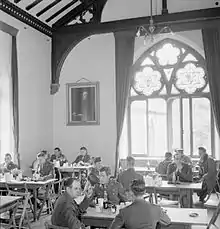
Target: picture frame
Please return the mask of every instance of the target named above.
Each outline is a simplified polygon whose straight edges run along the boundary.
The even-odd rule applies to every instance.
[[[88,81],[88,82],[66,83],[67,99],[67,126],[91,125],[99,125],[100,123],[100,109],[99,100],[100,102],[99,93],[100,95],[99,88],[99,82],[93,82]]]

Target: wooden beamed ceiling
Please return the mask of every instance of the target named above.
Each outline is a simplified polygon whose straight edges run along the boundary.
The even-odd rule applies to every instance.
[[[93,22],[99,23],[101,20],[101,14],[105,4],[106,4],[107,0],[0,0],[0,9],[23,22],[33,27],[43,33],[49,36],[52,36],[52,32],[56,29],[65,26],[69,24],[73,25],[76,24],[85,24]]]

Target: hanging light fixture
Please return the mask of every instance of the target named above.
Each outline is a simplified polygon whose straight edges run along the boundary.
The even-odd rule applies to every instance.
[[[143,33],[144,35],[144,44],[146,44],[148,39],[149,40],[152,42],[154,41],[156,35],[159,34],[164,33],[168,33],[173,34],[172,30],[167,26],[163,27],[157,34],[156,27],[156,26],[153,19],[153,6],[152,4],[153,0],[150,0],[150,15],[149,26],[147,28],[144,26],[140,26],[138,29],[137,33],[137,37],[140,37]]]

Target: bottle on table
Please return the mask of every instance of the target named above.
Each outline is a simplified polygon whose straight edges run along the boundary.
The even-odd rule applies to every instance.
[[[176,183],[176,176],[175,172],[173,172],[172,181],[174,183]]]
[[[108,197],[107,192],[108,191],[104,190],[104,194],[103,203],[103,208],[106,209],[108,208]]]

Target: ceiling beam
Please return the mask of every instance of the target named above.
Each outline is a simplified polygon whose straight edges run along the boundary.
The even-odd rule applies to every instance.
[[[72,1],[63,7],[55,13],[48,18],[46,20],[47,23],[54,19],[56,17],[69,8],[77,2],[79,0],[74,0]]]
[[[47,25],[25,11],[15,5],[7,0],[0,0],[0,10],[23,22],[28,25],[41,32],[50,37],[52,37],[52,28]]]
[[[22,0],[14,0],[14,3],[18,3]]]
[[[38,4],[44,0],[36,0],[30,4],[26,7],[27,12],[28,11],[33,8]]]
[[[63,0],[56,0],[54,1],[48,5],[36,14],[37,17],[41,16],[43,14],[58,4],[58,3],[62,1]]]
[[[82,1],[82,3],[76,7],[74,8],[65,15],[62,17],[51,26],[55,29],[66,25],[70,22],[75,19],[75,17],[79,15],[84,11],[88,9],[89,7],[93,5],[95,1],[98,1],[96,0],[85,0],[87,1]]]
[[[161,15],[157,15],[153,17],[156,27],[161,28],[159,27],[169,26],[172,30],[174,32],[200,29],[206,26],[220,26],[220,7],[216,8],[211,8],[199,10],[188,11],[168,14]],[[64,27],[56,28],[55,34],[69,34],[84,33],[91,34],[109,33],[122,30],[126,30],[138,28],[140,26],[148,26],[149,24],[150,16],[146,17],[143,17],[128,19],[107,22],[99,23],[86,24],[68,25]]]

